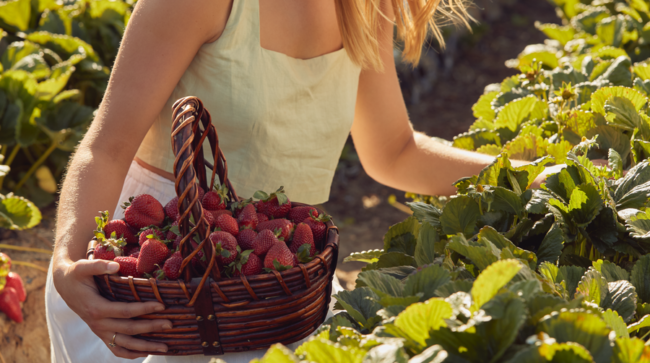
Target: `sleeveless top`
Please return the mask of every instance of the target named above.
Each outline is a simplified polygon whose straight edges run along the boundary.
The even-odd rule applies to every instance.
[[[176,86],[162,111],[145,137],[136,155],[146,163],[172,173],[174,158],[171,148],[171,107],[175,100],[190,95],[199,97],[211,115],[219,136],[220,145],[228,163],[229,178],[238,194],[244,198],[251,197],[256,190],[271,192],[283,186],[290,200],[313,204],[327,202],[334,173],[343,147],[352,126],[359,80],[360,68],[352,62],[344,49],[306,60],[296,59],[281,53],[262,48],[260,44],[259,7],[258,0],[234,0],[229,18],[222,34],[217,41],[202,46]],[[212,163],[212,158],[207,141],[204,146],[206,158]]]

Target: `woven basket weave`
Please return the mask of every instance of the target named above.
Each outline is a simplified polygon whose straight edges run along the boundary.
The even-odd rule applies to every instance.
[[[228,187],[231,200],[239,200],[227,176],[227,164],[221,151],[215,127],[211,124],[211,116],[197,97],[186,97],[175,102],[173,107],[172,145],[175,156],[174,170],[176,191],[179,198],[179,229],[184,237],[179,246],[184,259],[181,268],[183,278],[176,281],[166,281],[110,275],[94,276],[100,293],[110,301],[133,302],[157,301],[167,306],[163,312],[141,316],[136,319],[170,319],[174,327],[169,330],[135,336],[143,339],[168,344],[169,350],[164,355],[220,355],[225,353],[264,349],[275,343],[290,344],[307,336],[322,324],[328,311],[333,277],[337,262],[339,238],[338,231],[332,222],[327,222],[327,234],[324,245],[315,247],[322,252],[310,262],[285,271],[233,278],[221,277],[215,258],[214,247],[208,238],[210,230],[198,197],[198,186],[211,191],[216,177]],[[204,159],[202,144],[207,138],[214,156],[214,167]],[[201,268],[195,268],[190,262],[200,248],[204,251],[206,259]],[[201,242],[195,251],[189,242],[196,234]],[[92,260],[96,241],[89,243],[88,258]],[[206,167],[212,170],[211,182],[207,183]],[[199,223],[190,223],[190,215]],[[292,207],[304,204],[292,202]],[[146,353],[161,355],[158,351]]]

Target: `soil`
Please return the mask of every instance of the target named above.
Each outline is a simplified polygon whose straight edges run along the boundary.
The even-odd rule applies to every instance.
[[[544,35],[533,27],[534,19],[546,23],[559,23],[551,3],[543,1],[478,0],[482,24],[476,27],[473,34],[459,37],[447,53],[436,54],[440,63],[439,75],[433,78],[436,82],[430,92],[419,97],[419,103],[408,105],[409,114],[415,129],[429,135],[451,140],[456,135],[466,131],[474,120],[471,109],[487,84],[500,82],[506,77],[516,74],[515,70],[506,68],[504,62],[517,56],[526,45],[543,42]],[[330,201],[323,205],[327,213],[332,215],[341,232],[341,241],[337,274],[344,288],[351,289],[363,263],[342,263],[343,258],[354,252],[382,248],[384,234],[390,226],[403,220],[407,214],[388,203],[388,198],[393,194],[401,204],[405,201],[404,192],[381,185],[370,178],[363,170],[356,156],[352,142],[348,140],[332,185]],[[6,363],[17,362],[50,362],[50,348],[45,319],[44,292],[46,274],[38,269],[16,266],[12,269],[23,277],[27,291],[27,299],[23,306],[24,322],[18,325],[10,321],[0,312],[0,353]],[[0,230],[0,243],[48,249],[52,247],[54,210],[53,207],[43,210],[44,220],[38,227],[31,230],[17,232]],[[47,269],[49,255],[8,251],[14,261],[29,261]]]

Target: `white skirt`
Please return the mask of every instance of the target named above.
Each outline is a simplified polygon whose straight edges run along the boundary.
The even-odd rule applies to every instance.
[[[102,363],[143,362],[152,363],[159,362],[206,363],[210,358],[202,355],[188,356],[153,356],[131,360],[115,357],[105,344],[95,335],[81,318],[69,308],[54,287],[50,268],[48,274],[45,294],[47,323],[51,344],[51,358],[53,363],[72,363],[83,362]],[[173,182],[142,167],[134,161],[128,171],[120,197],[120,202],[110,219],[118,219],[123,217],[123,209],[119,206],[130,197],[142,194],[152,195],[164,205],[176,195]],[[244,363],[256,358],[261,358],[266,351],[261,350],[249,352],[229,353],[218,357],[229,363]],[[334,294],[342,289],[335,275],[333,290]],[[288,345],[292,349],[297,348],[304,340]],[[331,316],[332,302],[328,316]]]

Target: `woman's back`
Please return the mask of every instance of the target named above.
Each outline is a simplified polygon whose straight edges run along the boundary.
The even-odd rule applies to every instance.
[[[234,0],[229,17],[219,39],[201,47],[179,82],[139,148],[137,158],[154,167],[171,173],[174,159],[170,144],[171,124],[171,106],[176,99],[191,95],[199,97],[210,112],[220,135],[220,145],[229,163],[229,176],[240,196],[248,198],[257,190],[274,190],[283,185],[291,200],[309,203],[322,203],[328,199],[330,186],[340,153],[352,125],[360,68],[354,65],[343,48],[307,59],[298,59],[280,52],[301,53],[292,51],[292,42],[268,44],[278,51],[262,48],[260,36],[260,9],[258,0]],[[292,28],[276,31],[275,39]],[[323,48],[317,47],[311,51],[322,52]],[[326,31],[328,23],[319,28]],[[211,154],[206,145],[206,155]]]

